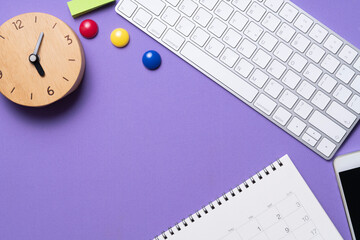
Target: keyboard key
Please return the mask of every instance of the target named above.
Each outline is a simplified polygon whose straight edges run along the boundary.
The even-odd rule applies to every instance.
[[[242,31],[248,21],[248,18],[241,14],[242,13],[236,12],[230,20],[230,25],[231,25],[237,29],[237,30]]]
[[[212,22],[209,27],[209,31],[215,35],[216,36],[220,38],[223,34],[225,31],[227,27],[227,25],[222,22],[218,19],[215,18]]]
[[[205,49],[215,57],[218,57],[222,50],[223,50],[224,46],[223,44],[214,38],[212,38],[208,44]]]
[[[166,44],[175,50],[179,50],[183,43],[184,43],[185,39],[177,33],[171,29],[169,29],[165,35],[164,34],[163,40]]]
[[[359,93],[360,93],[360,76],[358,75],[354,80],[351,85],[351,87]]]
[[[294,26],[300,30],[306,34],[312,25],[314,21],[310,19],[310,18],[303,14],[300,14],[300,15],[296,21],[295,20]]]
[[[306,133],[304,133],[304,135],[302,137],[303,140],[311,146],[314,147],[316,145],[317,141],[311,137],[311,136]]]
[[[329,93],[333,90],[337,83],[337,81],[333,78],[327,74],[324,74],[320,81],[319,81],[318,85],[324,90]]]
[[[264,26],[271,31],[274,32],[279,25],[281,21],[280,19],[273,14],[272,13],[268,13],[265,17],[263,21],[262,20],[262,25]]]
[[[142,27],[146,27],[146,26],[150,21],[152,17],[149,13],[142,9],[138,9],[140,10],[135,14],[134,19],[134,21],[140,25]]]
[[[232,29],[229,29],[227,33],[225,35],[223,39],[224,41],[225,42],[231,46],[231,47],[235,48],[238,44],[240,41],[242,37],[241,35],[236,32]]]
[[[195,14],[194,18],[195,22],[196,22],[202,26],[202,27],[206,27],[209,23],[212,18],[212,15],[208,12],[202,8],[199,8],[198,12]]]
[[[166,29],[166,25],[161,22],[157,19],[154,19],[152,23],[150,25],[148,29],[150,33],[151,33],[158,38],[160,38],[162,34],[163,34]]]
[[[297,53],[295,53],[291,59],[290,58],[289,65],[297,71],[300,72],[302,71],[307,63],[307,60],[299,54]]]
[[[296,117],[294,117],[289,124],[287,128],[293,133],[297,136],[300,136],[302,132],[303,132],[306,127],[306,124],[302,121]]]
[[[333,53],[336,54],[340,48],[343,44],[343,42],[337,37],[333,35],[329,35],[331,36],[325,41],[324,46],[326,48]]]
[[[182,0],[184,1],[180,4],[179,9],[182,12],[189,17],[191,17],[194,13],[197,8],[197,4],[191,0]],[[148,1],[149,0],[142,0],[144,1]],[[150,2],[152,3],[152,1],[149,1]]]
[[[360,71],[360,58],[359,58],[355,61],[354,65],[353,65],[356,70]]]
[[[294,112],[304,119],[307,119],[311,112],[312,112],[313,108],[313,107],[302,100],[300,100],[296,107],[295,106]]]
[[[319,145],[318,144],[317,150],[318,150],[326,156],[329,157],[335,149],[336,147],[337,146],[326,138],[323,138]]]
[[[244,39],[240,45],[238,49],[239,52],[245,56],[245,57],[250,58],[255,51],[256,49],[256,45],[253,44],[253,43],[246,39]]]
[[[184,16],[179,22],[176,28],[179,32],[186,36],[186,37],[190,35],[195,26],[195,24],[186,18]]]
[[[271,52],[277,43],[278,41],[277,39],[268,33],[266,32],[262,37],[259,43],[260,45],[270,52]]]
[[[291,45],[295,48],[301,52],[305,52],[305,51],[309,45],[310,44],[310,40],[303,36],[304,35],[299,34],[298,33],[292,42]]]
[[[268,76],[264,73],[258,69],[256,69],[250,79],[250,81],[260,88],[262,88],[268,79]]]
[[[233,11],[233,8],[231,6],[224,2],[220,2],[220,3],[216,9],[215,12],[216,16],[217,15],[221,18],[226,21],[230,16]]]
[[[345,83],[348,84],[355,74],[355,72],[351,69],[345,65],[342,65],[339,70],[336,74],[337,79],[338,78]]]
[[[278,122],[283,126],[285,126],[291,117],[291,113],[284,109],[285,108],[279,107],[275,113],[274,112],[273,119],[274,119]]]
[[[197,44],[202,47],[206,42],[209,38],[210,35],[206,32],[200,28],[197,28],[191,37],[191,41],[192,40]]]
[[[284,23],[284,25],[283,23],[277,32],[277,35],[282,39],[287,42],[289,42],[295,33],[295,30],[288,25],[289,24]]]
[[[272,100],[268,97],[263,94],[260,94],[259,98],[255,101],[254,105],[263,112],[267,115],[271,115],[271,114],[274,110],[277,104]]]
[[[353,48],[347,45],[345,45],[345,46],[339,54],[339,57],[345,61],[346,63],[351,64],[354,60],[358,54]]]
[[[200,0],[200,3],[204,6],[210,10],[212,10],[215,6],[217,4],[218,0]]]
[[[255,55],[253,58],[253,62],[255,63],[262,68],[265,68],[270,61],[271,60],[271,56],[264,51],[260,49]]]
[[[327,70],[331,73],[334,73],[336,69],[337,69],[340,64],[340,61],[333,57],[332,55],[328,54],[325,58],[321,64],[321,66]]]
[[[234,92],[248,102],[252,102],[258,93],[258,90],[236,75],[209,56],[202,51],[191,43],[187,42],[181,52],[182,55],[190,61],[216,79]]]
[[[297,88],[297,93],[298,93],[306,99],[310,99],[311,95],[312,96],[316,89],[315,87],[305,80],[300,84],[300,85],[298,89]]]
[[[263,31],[263,29],[258,26],[252,22],[251,22],[245,30],[244,32],[246,36],[247,36],[253,40],[253,41],[257,41]]]
[[[237,60],[238,60],[239,56],[233,51],[228,48],[224,51],[224,52],[220,59],[223,63],[225,63],[228,67],[232,68]]]
[[[271,79],[267,85],[264,90],[265,90],[265,92],[269,94],[271,96],[276,99],[280,94],[283,89],[283,86],[276,82],[277,81],[272,80]]]
[[[247,12],[248,15],[252,18],[257,21],[260,21],[261,17],[262,18],[266,11],[263,7],[258,4],[259,3],[254,2],[251,6]]]
[[[281,97],[280,97],[279,101],[287,107],[287,108],[292,109],[298,99],[298,97],[294,94],[288,90],[285,90]]]
[[[324,93],[320,91],[318,91],[315,95],[311,102],[316,106],[320,108],[322,110],[324,110],[329,103],[331,99]]]
[[[321,69],[320,69],[314,65],[313,64],[309,64],[307,68],[305,70],[303,74],[305,77],[315,83],[318,80],[322,73]]]
[[[277,12],[281,6],[283,4],[284,0],[266,0],[265,5],[266,6],[272,10],[272,11]]]
[[[348,107],[358,114],[360,114],[360,96],[356,95],[355,94],[349,102]]]
[[[325,50],[324,50],[315,44],[313,44],[309,49],[306,54],[306,56],[313,60],[315,63],[319,63],[322,58],[325,54]]]
[[[321,136],[321,134],[317,132],[317,131],[310,127],[306,130],[306,133],[316,140],[316,141],[320,140]]]
[[[317,24],[316,24],[312,30],[310,31],[309,36],[317,42],[321,44],[328,34],[328,31],[324,28]]]
[[[247,78],[253,69],[254,67],[253,65],[244,59],[241,59],[238,64],[235,68],[235,72],[236,71],[241,75],[246,78]]]
[[[286,69],[286,67],[278,61],[276,60],[274,60],[270,65],[268,69],[267,70],[271,75],[278,79],[282,76]]]
[[[165,0],[175,7],[177,6],[180,1],[181,0]]]
[[[165,7],[165,3],[160,0],[154,0],[150,1],[146,0],[136,0],[136,2],[137,2],[143,6],[154,14],[158,16],[159,16],[162,11]]]
[[[311,124],[316,128],[318,129],[337,142],[340,142],[343,137],[345,136],[346,132],[346,131],[334,122],[324,115],[318,111],[315,111],[313,115],[310,117],[309,122]]]
[[[336,89],[334,92],[333,96],[341,102],[344,103],[348,100],[352,93],[349,89],[344,86],[345,85],[340,84]]]
[[[180,15],[179,13],[170,7],[168,7],[165,11],[162,16],[162,19],[171,26],[174,26],[178,19],[179,19]]]
[[[344,126],[348,128],[350,128],[353,124],[357,118],[356,116],[342,106],[336,102],[332,102],[328,109],[326,111],[327,115],[328,114]]]
[[[233,0],[232,3],[233,5],[242,11],[246,11],[245,10],[248,6],[250,4],[251,0]]]
[[[281,59],[282,61],[286,62],[290,56],[293,52],[293,50],[289,47],[286,45],[282,43],[280,43],[274,52],[274,55]]]
[[[280,11],[279,15],[289,22],[292,22],[295,18],[298,13],[298,10],[294,7],[287,3],[286,3],[282,10]]]
[[[137,6],[133,1],[129,0],[125,0],[119,5],[118,10],[121,12],[126,16],[130,18],[135,11],[137,7]]]
[[[291,70],[289,70],[285,75],[283,79],[282,80],[286,85],[292,89],[295,89],[296,85],[297,86],[301,79],[301,77]]]

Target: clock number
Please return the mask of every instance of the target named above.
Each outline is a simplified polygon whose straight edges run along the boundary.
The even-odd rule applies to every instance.
[[[20,20],[16,20],[16,21],[11,23],[15,26],[16,30],[22,29],[24,26],[22,25],[22,21]]]
[[[2,71],[0,71],[0,79],[2,79],[3,75]]]
[[[70,45],[71,45],[73,41],[72,40],[69,35],[65,35],[67,36],[63,37],[67,40],[69,46]]]
[[[47,89],[47,91],[50,96],[54,95],[54,90],[50,89],[50,85]]]

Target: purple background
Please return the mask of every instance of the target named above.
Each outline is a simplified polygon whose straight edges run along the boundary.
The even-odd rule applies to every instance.
[[[74,94],[55,104],[43,109],[30,109],[19,107],[0,96],[0,154],[0,239],[9,240],[38,239],[66,240],[135,239],[149,239],[219,196],[274,160],[288,153],[336,226],[345,239],[351,239],[334,173],[332,163],[324,160],[177,57],[115,13],[113,4],[75,20],[71,17],[65,1],[34,0],[1,1],[0,16],[1,23],[18,14],[36,11],[52,14],[62,19],[78,32],[78,26],[83,19],[91,18],[97,22],[100,28],[98,36],[92,40],[82,39],[86,55],[87,67],[82,86]],[[297,4],[359,48],[360,44],[359,0],[293,0]],[[141,63],[142,54],[148,49],[155,49],[162,55],[163,63],[159,70],[152,72],[146,70]],[[124,50],[113,47],[109,39],[111,31],[118,27],[125,27],[131,35],[131,42]],[[360,150],[360,129],[358,126],[341,149],[338,155]]]

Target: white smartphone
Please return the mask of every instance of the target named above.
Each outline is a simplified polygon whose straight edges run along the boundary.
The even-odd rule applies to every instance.
[[[360,151],[353,153],[337,157],[334,161],[334,167],[339,187],[343,202],[349,225],[353,240],[360,239]]]

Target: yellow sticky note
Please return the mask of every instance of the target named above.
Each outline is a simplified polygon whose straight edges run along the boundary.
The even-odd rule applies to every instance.
[[[72,0],[67,3],[72,16],[75,18],[80,16],[84,14],[94,10],[102,6],[112,2],[115,2],[115,0]]]

